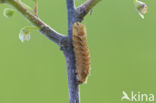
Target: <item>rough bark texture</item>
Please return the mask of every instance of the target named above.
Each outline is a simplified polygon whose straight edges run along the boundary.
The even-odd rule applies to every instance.
[[[79,90],[79,86],[76,82],[76,77],[75,72],[76,74],[75,70],[76,70],[75,62],[75,58],[73,48],[72,43],[71,43],[70,47],[66,47],[66,49],[64,51],[65,56],[67,65],[68,79],[69,95],[70,103],[80,103]],[[75,21],[76,23],[76,18],[75,7],[74,0],[66,0],[67,7],[68,21],[68,37],[71,42],[72,42],[72,26],[74,23]]]
[[[79,89],[79,85],[77,85],[76,77],[75,72],[75,67],[76,69],[75,64],[75,58],[74,54],[73,49],[69,47],[69,48],[64,51],[64,53],[66,60],[67,67],[68,77],[68,81],[69,93],[69,97],[70,103],[80,103]]]

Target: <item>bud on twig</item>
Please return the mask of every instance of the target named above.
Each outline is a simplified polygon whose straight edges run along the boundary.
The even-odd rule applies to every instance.
[[[148,13],[147,6],[145,3],[137,0],[134,0],[135,6],[138,13],[141,17],[143,19],[144,19],[144,15]]]
[[[15,10],[14,9],[6,8],[5,8],[3,12],[3,15],[7,18],[9,18],[13,16],[15,12]]]
[[[29,41],[31,37],[30,34],[30,30],[38,30],[38,28],[36,27],[29,26],[27,27],[22,28],[19,35],[19,39],[22,41],[20,42]]]

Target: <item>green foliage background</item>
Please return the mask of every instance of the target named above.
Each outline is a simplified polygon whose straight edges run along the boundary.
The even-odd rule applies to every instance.
[[[91,74],[89,78],[88,83],[81,86],[81,99],[82,103],[121,103],[122,90],[129,92],[132,91],[139,91],[145,93],[153,93],[156,95],[156,56],[156,0],[145,0],[149,7],[149,13],[146,15],[144,20],[141,19],[135,10],[133,3],[133,0],[104,0],[94,8],[92,15],[88,15],[83,22],[86,26],[88,31],[88,42],[91,54],[92,63],[91,64]],[[68,103],[68,94],[67,75],[65,61],[62,53],[55,44],[36,31],[31,31],[31,39],[29,42],[21,43],[18,37],[20,29],[30,25],[22,16],[17,13],[11,18],[7,19],[2,14],[4,8],[9,6],[2,4],[4,5],[0,5],[0,77],[0,103]],[[59,32],[67,34],[67,26],[65,0],[39,0],[39,17]],[[34,3],[30,0],[22,0],[31,5]],[[80,4],[85,0],[76,0],[76,4]]]

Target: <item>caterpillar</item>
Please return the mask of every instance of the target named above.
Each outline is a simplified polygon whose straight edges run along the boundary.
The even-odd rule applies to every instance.
[[[72,42],[74,50],[75,55],[76,67],[76,75],[77,83],[79,84],[86,83],[87,81],[88,76],[90,72],[90,55],[87,43],[86,34],[86,27],[84,25],[79,22],[75,22],[73,25],[72,32]]]

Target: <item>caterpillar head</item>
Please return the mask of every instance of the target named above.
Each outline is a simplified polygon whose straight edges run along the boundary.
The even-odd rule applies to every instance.
[[[73,30],[72,28],[73,32],[74,37],[75,36],[80,35],[80,36],[86,34],[86,30],[85,25],[84,25],[79,22],[75,22],[73,25]]]

